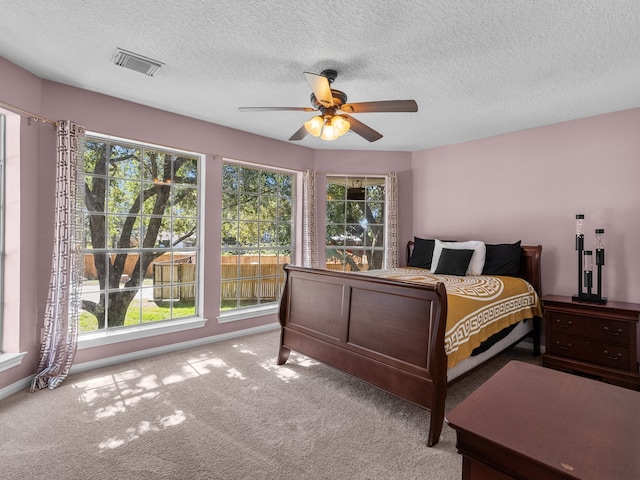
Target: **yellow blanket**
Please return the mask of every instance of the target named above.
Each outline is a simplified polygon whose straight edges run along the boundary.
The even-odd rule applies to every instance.
[[[409,267],[405,268],[361,272],[369,275],[408,283],[425,284],[435,284],[440,281],[446,285],[448,309],[445,337],[445,351],[447,355],[449,369],[462,360],[470,356],[471,352],[485,340],[506,327],[526,319],[542,316],[542,306],[537,294],[531,285],[523,279],[504,276],[453,276],[432,274],[429,270]]]

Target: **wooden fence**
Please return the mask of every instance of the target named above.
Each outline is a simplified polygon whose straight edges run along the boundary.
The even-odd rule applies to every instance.
[[[221,255],[221,300],[250,300],[274,301],[278,299],[284,282],[283,264],[289,263],[289,257],[249,256]],[[166,254],[154,260],[147,270],[145,277],[153,279],[155,301],[169,300],[191,302],[195,301],[197,267],[195,263],[189,263],[190,255],[178,256],[174,255],[174,264],[169,263],[170,255]],[[85,279],[97,279],[93,255],[86,254],[85,259]],[[138,254],[128,254],[123,275],[130,275],[138,259]],[[343,265],[339,263],[327,263],[326,268],[332,270],[343,270]]]
[[[172,265],[169,263],[153,263],[153,289],[154,301],[170,300],[184,302],[194,302],[196,294],[196,264],[192,263],[181,263]]]

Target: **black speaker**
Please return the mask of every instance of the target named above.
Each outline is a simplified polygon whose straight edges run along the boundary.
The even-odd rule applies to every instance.
[[[365,188],[348,188],[347,191],[347,200],[364,200],[365,198]]]

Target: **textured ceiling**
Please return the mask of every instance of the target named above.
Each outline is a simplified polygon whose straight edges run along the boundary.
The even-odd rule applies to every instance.
[[[496,0],[386,1],[366,0],[302,2],[298,0],[246,1],[230,0],[81,0],[0,0],[0,55],[40,77],[285,141],[313,114],[302,112],[238,112],[240,106],[309,106],[310,88],[302,73],[332,68],[339,72],[333,87],[346,92],[350,102],[415,98],[419,107],[418,113],[362,113],[356,117],[385,136],[372,144],[352,132],[332,143],[309,136],[297,143],[313,148],[396,150],[412,151],[640,106],[640,2],[636,0]],[[165,63],[153,78],[115,65],[111,61],[117,46]]]

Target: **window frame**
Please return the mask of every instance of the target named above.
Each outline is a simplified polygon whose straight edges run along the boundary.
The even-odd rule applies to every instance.
[[[113,143],[140,149],[141,153],[141,159],[144,158],[143,151],[148,150],[197,159],[197,180],[193,188],[197,189],[196,242],[194,246],[184,247],[194,252],[196,257],[196,268],[194,284],[195,294],[195,314],[176,318],[170,318],[132,325],[127,325],[80,332],[78,343],[78,349],[91,348],[98,346],[192,329],[204,326],[207,321],[203,316],[204,298],[204,259],[205,231],[205,181],[206,155],[191,151],[154,144],[146,142],[88,131],[85,136],[85,140]],[[106,253],[110,252],[117,253],[122,249],[108,247],[108,240],[104,249],[83,248],[83,254],[90,254],[96,251]],[[155,246],[151,249],[140,247],[126,249],[128,254],[160,249]],[[171,210],[172,205],[168,204],[162,217],[171,219],[174,214]],[[114,178],[108,170],[103,176],[108,183],[110,179]],[[142,282],[135,289],[140,290],[154,287],[145,287]],[[167,247],[168,252],[181,252],[172,247]],[[105,217],[108,218],[109,208],[105,205]],[[138,214],[141,218],[147,217],[141,210]],[[174,287],[177,283],[171,283],[170,289]],[[142,173],[139,181],[143,184]],[[105,291],[109,291],[109,287],[105,285]]]
[[[383,238],[381,246],[372,247],[366,243],[362,246],[352,246],[352,250],[360,249],[365,252],[372,249],[381,252],[382,260],[381,269],[386,268],[387,256],[387,247],[385,239],[388,233],[387,217],[388,201],[386,187],[388,175],[382,174],[367,174],[361,173],[355,174],[336,173],[332,174],[326,174],[324,190],[325,200],[325,217],[324,221],[325,227],[324,243],[323,245],[325,262],[329,265],[329,250],[332,246],[327,244],[327,240],[329,236],[330,227],[342,226],[345,236],[347,232],[349,225],[355,226],[355,223],[347,221],[346,216],[347,205],[349,201],[362,202],[365,207],[370,201],[366,196],[361,200],[348,200],[346,190],[344,199],[331,199],[329,196],[329,185],[332,179],[343,179],[345,183],[345,190],[349,189],[349,182],[361,180],[361,188],[367,189],[367,179],[380,181],[380,183],[374,183],[381,185],[384,189],[384,198],[382,202],[379,200],[372,200],[371,203],[383,203],[383,210],[381,216],[382,223],[373,224],[381,227]],[[343,223],[329,222],[330,206],[339,203],[343,203],[345,210],[345,218]],[[345,250],[349,249],[345,238],[345,243],[335,246],[335,250]],[[342,262],[342,271],[350,271],[346,269],[346,262]]]
[[[277,195],[276,199],[286,198],[290,201],[291,207],[289,220],[290,228],[290,245],[286,246],[227,246],[223,245],[222,231],[220,241],[220,255],[230,251],[246,251],[255,250],[259,251],[273,249],[289,249],[289,263],[295,263],[297,251],[297,242],[298,226],[297,216],[299,208],[299,193],[300,172],[289,169],[235,160],[223,157],[221,165],[221,225],[229,219],[225,219],[224,193],[232,191],[224,189],[224,169],[227,165],[254,170],[271,174],[283,174],[291,177],[291,192],[289,197]],[[247,306],[237,306],[239,297],[236,297],[236,308],[222,310],[223,297],[222,292],[224,281],[222,271],[222,260],[221,258],[220,273],[220,294],[218,323],[226,323],[276,313],[277,311],[282,292],[280,288],[274,301]],[[278,276],[280,280],[276,283],[282,288],[284,282],[284,272],[280,272]],[[275,224],[281,224],[280,220],[276,217]],[[263,276],[259,275],[254,278],[259,281]],[[236,194],[241,194],[239,189],[235,189]],[[236,222],[243,221],[237,216]],[[238,276],[238,281],[244,277]],[[259,218],[256,222],[260,223]]]

